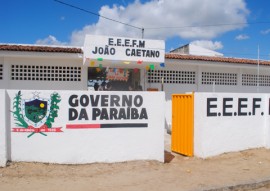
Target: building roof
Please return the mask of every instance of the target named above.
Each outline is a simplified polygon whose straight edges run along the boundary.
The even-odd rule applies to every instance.
[[[0,51],[19,51],[36,52],[46,52],[63,53],[83,53],[83,52],[81,48],[73,47],[60,47],[48,46],[24,45],[18,45],[4,44],[0,44]]]
[[[62,47],[46,46],[26,45],[18,45],[4,44],[0,44],[0,51],[16,51],[37,52],[43,52],[64,53],[78,53],[82,54],[83,52],[82,48],[76,47]],[[239,58],[219,57],[206,56],[186,55],[175,53],[166,53],[165,56],[166,59],[170,59],[189,60],[196,60],[200,61],[217,62],[232,63],[245,64],[258,64],[258,61],[256,60]],[[270,61],[264,61],[260,60],[260,65],[270,65]]]
[[[258,60],[249,59],[239,58],[220,57],[204,56],[187,55],[172,53],[168,53],[170,54],[166,54],[165,57],[167,59],[171,59],[188,60],[197,60],[201,61],[218,62],[232,63],[245,64],[258,64]],[[264,61],[260,60],[259,64],[262,65],[270,65],[270,61]]]

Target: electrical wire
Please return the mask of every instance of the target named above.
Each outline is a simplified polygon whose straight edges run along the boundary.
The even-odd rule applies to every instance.
[[[240,25],[246,25],[263,24],[270,24],[270,22],[268,21],[251,22],[235,23],[226,23],[214,24],[198,25],[180,26],[170,26],[152,27],[140,27],[126,23],[110,18],[91,11],[87,10],[65,2],[58,0],[54,0],[54,1],[59,3],[84,12],[100,17],[114,22],[118,23],[134,28],[138,29],[142,31],[142,37],[143,37],[145,29],[150,30],[170,29],[192,28],[209,27],[211,27],[227,26]],[[252,55],[254,54],[244,53],[227,53],[225,54],[244,55]],[[263,56],[270,56],[268,55],[260,55]]]
[[[89,13],[96,16],[109,20],[115,22],[131,27],[142,30],[144,29],[141,27],[139,27],[126,23],[113,19],[103,16],[97,13],[95,13],[91,11],[89,11],[85,9],[75,6],[71,4],[69,4],[59,0],[54,0],[54,1],[67,6],[80,10],[84,12]]]
[[[239,25],[244,25],[261,24],[270,24],[270,21],[251,22],[235,23],[225,23],[215,24],[197,25],[179,26],[170,26],[152,27],[140,27],[126,23],[110,18],[106,17],[94,12],[72,5],[59,0],[54,0],[54,1],[67,6],[77,9],[82,11],[99,17],[115,22],[131,27],[141,30],[142,32],[143,33],[145,29],[149,30],[168,29],[172,29],[191,28],[210,27],[228,26]]]
[[[270,22],[266,21],[264,22],[254,22],[250,23],[246,22],[242,23],[231,23],[215,24],[202,25],[198,25],[182,26],[170,26],[154,27],[146,27],[145,29],[151,30],[160,29],[169,29],[178,28],[176,29],[181,28],[191,28],[208,27],[214,27],[225,26],[236,25],[253,24],[270,24]]]

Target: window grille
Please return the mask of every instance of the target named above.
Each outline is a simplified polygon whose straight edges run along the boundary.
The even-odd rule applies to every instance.
[[[3,64],[0,64],[0,80],[3,80]]]
[[[81,81],[81,67],[60,66],[55,66],[25,65],[12,65],[11,68],[11,80],[21,80],[42,81]]]
[[[211,84],[215,83],[215,85],[237,85],[237,73],[226,73],[208,72],[202,72],[202,84],[207,85],[213,85]]]
[[[260,86],[270,86],[270,75],[259,75],[259,77],[258,79],[258,75],[254,74],[242,74],[242,85],[245,86],[257,86],[257,82],[259,85]]]
[[[195,84],[195,71],[184,71],[166,70],[149,70],[148,73],[148,83],[162,83],[162,77],[164,81],[164,83],[177,84]]]

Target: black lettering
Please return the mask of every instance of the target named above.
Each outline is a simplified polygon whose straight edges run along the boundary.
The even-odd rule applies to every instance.
[[[73,108],[69,108],[69,121],[73,121],[73,120],[77,119],[78,115],[78,111],[77,110]]]
[[[211,108],[217,108],[217,105],[211,104],[211,102],[216,102],[217,100],[217,98],[207,98],[207,115],[208,117],[217,116],[217,113],[215,112],[211,112]]]
[[[79,95],[71,95],[69,98],[69,105],[72,107],[78,107],[78,98],[77,100],[78,96]]]
[[[147,50],[141,50],[143,54],[143,57],[147,56],[145,54]]]
[[[253,98],[253,104],[252,111],[252,115],[255,115],[256,108],[260,108],[260,104],[257,104],[257,102],[261,102],[261,98]]]
[[[121,39],[117,39],[117,46],[121,46]]]
[[[156,53],[156,51],[152,50],[151,51],[151,56],[149,57],[155,57]]]
[[[131,51],[131,56],[136,56],[136,51],[137,50],[133,49]]]
[[[104,52],[104,50],[101,46],[99,49],[98,47],[98,52],[99,54],[103,54]]]
[[[118,119],[126,119],[126,115],[125,110],[124,108],[120,108],[119,111]]]
[[[108,97],[110,96],[106,95],[101,95],[101,106],[104,107],[108,107]]]
[[[94,54],[97,54],[98,50],[97,49],[99,48],[95,47],[95,50],[91,52]]]
[[[130,44],[130,39],[125,39],[125,46],[128,46],[129,48]]]
[[[156,57],[159,58],[160,54],[160,52],[158,51],[156,51]]]
[[[227,102],[232,101],[233,101],[233,98],[224,98],[223,101],[223,116],[232,116],[232,112],[227,112],[226,108],[227,110],[227,108],[231,108],[234,107],[230,104],[231,105],[227,104]]]
[[[94,99],[94,95],[90,95],[90,97],[91,105],[95,107],[98,106],[98,102],[99,102],[100,95],[96,95]]]
[[[100,120],[108,120],[109,118],[108,113],[106,108],[102,108],[100,118]]]
[[[123,107],[127,106],[131,107],[132,105],[132,95],[126,96],[128,95],[123,95],[122,98],[122,105]]]
[[[248,99],[246,98],[238,98],[238,116],[247,116],[247,112],[242,112],[242,108],[247,108],[247,104],[243,104],[242,102],[247,102]]]
[[[141,50],[139,49],[137,49],[137,53],[136,51],[137,55],[137,57],[141,57]]]
[[[100,116],[101,113],[100,109],[96,108],[93,108],[92,113],[92,120],[96,120],[97,117]]]
[[[84,107],[87,107],[89,104],[89,97],[86,95],[82,95],[80,98],[80,105]]]
[[[137,44],[137,40],[132,40],[132,47],[135,47]]]
[[[111,120],[116,119],[117,121],[118,117],[117,119],[118,110],[115,108],[110,108],[110,118]]]
[[[126,56],[130,56],[130,49],[128,47],[126,50]]]
[[[142,108],[141,113],[139,119],[148,119],[148,117],[147,113],[146,108]]]
[[[148,49],[146,52],[146,56],[145,54],[146,57],[150,57],[150,51]]]
[[[139,40],[139,44],[138,47],[143,48],[145,47],[145,41],[143,41]]]
[[[126,116],[127,114],[127,119],[130,119],[130,107],[128,107],[127,109],[127,113]]]
[[[82,108],[80,112],[80,114],[78,120],[83,120],[81,119],[88,120],[88,116],[85,108]]]
[[[104,55],[109,55],[109,50],[108,46],[105,46],[104,51]]]
[[[108,44],[109,46],[113,46],[113,38],[109,38],[108,40]]]
[[[134,106],[139,107],[143,104],[143,97],[140,95],[136,95],[134,98]]]
[[[110,100],[110,105],[111,107],[118,106],[119,107],[120,106],[119,102],[120,100],[120,96],[116,95],[111,95]]]
[[[115,55],[115,51],[116,53],[115,48],[111,48],[110,51],[110,55]]]
[[[138,119],[139,117],[138,111],[137,108],[131,108],[131,119]]]

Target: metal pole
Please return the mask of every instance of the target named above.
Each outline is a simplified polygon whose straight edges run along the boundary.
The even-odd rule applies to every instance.
[[[257,94],[259,91],[259,78],[260,80],[259,75],[259,61],[260,63],[259,58],[259,44],[258,46],[258,54],[257,67]]]

